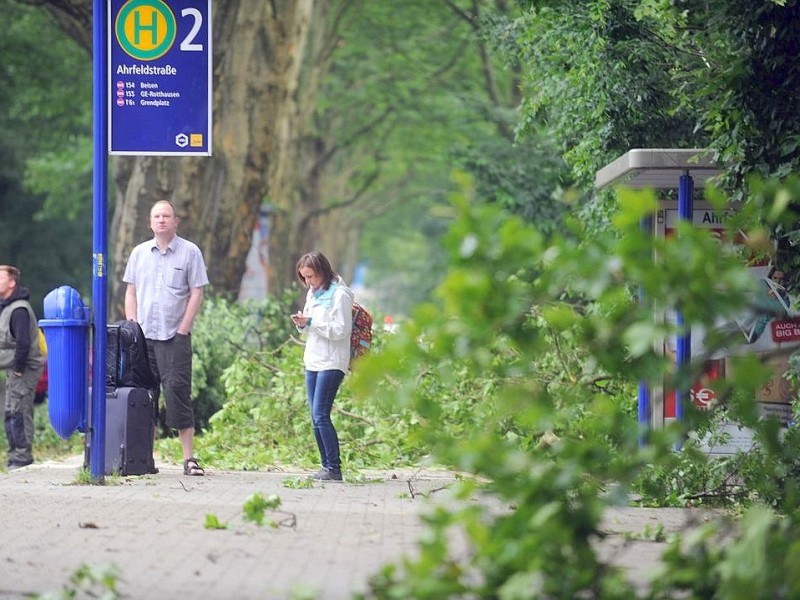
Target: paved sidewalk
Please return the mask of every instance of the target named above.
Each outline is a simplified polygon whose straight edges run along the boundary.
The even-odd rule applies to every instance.
[[[65,462],[38,464],[0,475],[0,599],[23,599],[34,593],[60,590],[81,565],[99,566],[114,563],[119,571],[118,589],[125,598],[261,599],[288,598],[305,590],[307,598],[332,599],[348,598],[387,562],[413,551],[422,526],[417,518],[427,503],[421,495],[454,481],[449,473],[375,472],[375,483],[316,483],[310,488],[287,488],[283,481],[304,481],[309,472],[233,472],[208,469],[205,477],[185,477],[178,465],[159,464],[160,474],[125,478],[106,478],[106,485],[76,485],[81,458]],[[279,512],[268,510],[264,514],[277,521],[296,518],[295,527],[258,526],[243,519],[243,505],[254,492],[281,497]],[[217,531],[203,527],[210,512],[229,527]]]
[[[63,589],[81,564],[96,567],[113,563],[118,570],[117,588],[123,598],[155,600],[176,598],[241,600],[258,599],[296,599],[340,600],[365,589],[366,581],[386,563],[414,553],[422,528],[419,517],[434,502],[448,502],[446,487],[455,477],[447,472],[386,471],[368,474],[368,483],[315,483],[312,488],[288,487],[285,483],[306,479],[307,472],[236,472],[208,469],[206,477],[185,477],[178,465],[159,464],[160,474],[139,477],[108,478],[103,486],[76,484],[81,458],[63,462],[38,464],[0,475],[0,599],[16,600]],[[663,524],[666,533],[682,528],[698,515],[678,510],[614,509],[605,518],[608,537],[601,552],[613,562],[627,568],[633,582],[644,583],[656,565],[664,544],[625,540],[626,532],[641,534],[647,525]],[[277,521],[297,519],[294,527],[260,527],[243,519],[242,506],[254,492],[281,497],[280,513],[268,510],[264,513]],[[228,528],[216,530],[204,528],[207,513],[215,515]]]

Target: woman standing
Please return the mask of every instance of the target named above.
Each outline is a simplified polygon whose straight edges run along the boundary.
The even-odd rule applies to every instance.
[[[330,417],[334,400],[343,379],[349,368],[352,321],[353,292],[348,288],[341,277],[334,272],[327,258],[319,251],[312,251],[302,256],[297,263],[296,272],[301,283],[308,288],[304,309],[291,317],[298,330],[307,336],[304,354],[307,394],[314,433],[321,459],[322,469],[312,477],[324,481],[342,481],[342,477],[338,437]]]

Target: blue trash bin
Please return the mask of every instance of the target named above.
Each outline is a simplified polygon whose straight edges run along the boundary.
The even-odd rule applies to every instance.
[[[63,439],[67,439],[76,431],[86,432],[86,425],[88,396],[88,371],[89,309],[84,304],[78,292],[69,286],[61,286],[48,294],[44,299],[44,318],[38,321],[44,333],[48,349],[48,405],[51,424],[56,433]]]

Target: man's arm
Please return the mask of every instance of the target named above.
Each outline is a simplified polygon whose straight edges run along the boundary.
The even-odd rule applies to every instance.
[[[203,287],[191,289],[187,306],[177,332],[182,335],[186,335],[191,332],[195,318],[199,312],[204,296]]]
[[[137,320],[137,307],[136,288],[134,284],[128,284],[126,290],[124,302],[125,314],[127,320]]]
[[[26,308],[19,307],[13,310],[10,321],[10,328],[12,336],[15,338],[15,357],[13,367],[13,372],[20,377],[26,369],[28,355],[32,341],[30,338],[30,316]]]

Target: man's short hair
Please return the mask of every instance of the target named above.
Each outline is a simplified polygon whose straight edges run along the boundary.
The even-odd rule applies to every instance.
[[[150,209],[150,213],[152,213],[152,210],[157,206],[162,204],[167,205],[171,207],[173,213],[173,217],[177,217],[177,213],[176,208],[173,202],[169,200],[165,199],[161,199],[154,202]]]
[[[4,271],[8,273],[9,278],[15,281],[15,283],[19,284],[20,278],[21,273],[19,269],[13,266],[5,265],[0,265],[0,271]]]

